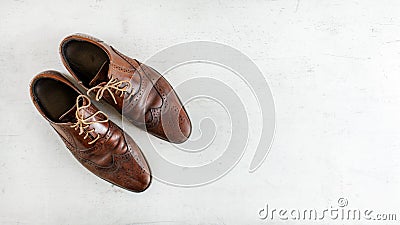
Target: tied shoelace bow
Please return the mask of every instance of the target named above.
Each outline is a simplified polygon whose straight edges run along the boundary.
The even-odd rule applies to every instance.
[[[87,92],[88,95],[93,91],[97,90],[95,98],[97,102],[98,101],[103,97],[105,91],[107,91],[111,96],[115,104],[117,104],[113,91],[117,94],[120,93],[119,97],[123,97],[124,93],[128,91],[131,86],[130,82],[126,80],[119,81],[117,78],[110,77],[112,78],[107,82],[103,82],[89,89]],[[127,97],[129,98],[131,95]]]
[[[77,121],[75,124],[71,125],[71,128],[75,128],[75,130],[79,130],[79,135],[86,133],[83,139],[87,139],[89,133],[96,134],[94,128],[89,130],[86,129],[92,124],[97,123],[109,122],[108,121],[108,116],[104,113],[102,111],[98,111],[95,113],[86,118],[85,119],[83,113],[80,113],[80,110],[88,108],[91,104],[90,100],[87,96],[81,95],[79,95],[76,100],[76,110],[75,114]],[[105,120],[91,121],[93,119],[100,114],[101,114],[106,118]],[[92,141],[88,142],[88,144],[92,144],[97,141],[100,137],[99,133],[97,135]],[[82,106],[79,106],[79,103],[82,98]]]

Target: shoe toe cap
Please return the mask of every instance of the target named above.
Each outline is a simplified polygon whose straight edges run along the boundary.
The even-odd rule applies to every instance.
[[[115,177],[114,183],[130,191],[137,192],[142,192],[146,190],[150,185],[152,178],[150,169],[146,160],[141,151],[137,145],[132,139],[129,135],[126,135],[126,142],[130,149],[127,156],[121,158],[120,168]]]
[[[176,104],[168,110],[163,109],[160,111],[160,115],[158,120],[154,127],[148,128],[149,132],[154,135],[169,142],[179,144],[185,142],[189,137],[191,133],[192,126],[189,118],[184,108],[180,104]]]

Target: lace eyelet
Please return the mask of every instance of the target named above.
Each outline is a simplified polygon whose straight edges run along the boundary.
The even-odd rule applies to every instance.
[[[102,111],[98,111],[95,113],[84,119],[84,115],[80,113],[80,110],[83,109],[88,108],[91,104],[90,100],[87,96],[81,95],[79,95],[76,100],[76,105],[77,109],[75,114],[77,121],[77,122],[69,127],[74,128],[76,128],[73,130],[78,130],[79,128],[79,135],[81,135],[84,133],[86,133],[84,137],[83,138],[85,141],[88,137],[90,132],[91,133],[96,133],[95,129],[93,128],[89,130],[86,130],[91,124],[104,122],[108,122],[108,116],[104,113]],[[106,119],[105,120],[95,121],[90,121],[94,118],[101,113]],[[99,133],[92,141],[88,142],[88,144],[92,144],[97,141],[100,137]],[[85,101],[82,101],[84,105],[80,106],[79,107],[80,99],[82,98],[87,101],[85,106]]]
[[[95,99],[98,101],[103,97],[105,90],[109,93],[113,100],[115,104],[118,104],[113,93],[118,94],[118,92],[121,92],[120,97],[122,97],[124,93],[126,93],[131,87],[131,83],[127,80],[118,81],[120,79],[111,77],[111,79],[106,83],[101,83],[89,89],[87,92],[88,95],[93,91],[97,90]],[[126,86],[121,87],[121,85],[125,85]]]

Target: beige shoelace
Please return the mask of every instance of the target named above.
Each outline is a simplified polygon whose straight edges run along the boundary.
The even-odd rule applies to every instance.
[[[117,104],[113,91],[117,94],[120,93],[120,97],[121,97],[125,94],[124,93],[128,91],[131,85],[129,81],[126,80],[120,81],[116,78],[112,78],[106,83],[104,82],[97,85],[89,89],[87,92],[88,95],[93,91],[97,90],[95,98],[97,102],[98,101],[103,97],[105,91],[106,91],[110,94],[113,99],[115,104]],[[122,87],[120,86],[125,85]]]
[[[84,133],[86,133],[83,139],[87,139],[89,133],[96,134],[95,129],[85,130],[92,124],[97,123],[108,122],[108,116],[104,113],[102,111],[98,111],[90,116],[86,118],[85,119],[83,113],[80,113],[80,110],[88,108],[91,104],[90,100],[87,96],[83,95],[79,95],[76,100],[76,112],[75,114],[77,121],[75,124],[71,125],[71,128],[75,128],[75,130],[79,130],[79,135],[81,135]],[[94,118],[101,113],[106,118],[105,120],[95,121],[89,121]],[[92,144],[97,141],[100,137],[100,136],[101,135],[97,134],[96,138],[88,143],[88,144]],[[82,98],[82,106],[79,106],[79,102]]]

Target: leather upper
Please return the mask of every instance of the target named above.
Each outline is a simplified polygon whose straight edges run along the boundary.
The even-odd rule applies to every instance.
[[[96,38],[82,34],[77,34],[66,37],[60,44],[60,54],[63,62],[68,70],[78,82],[88,91],[97,96],[96,100],[100,100],[99,96],[114,107],[135,125],[162,139],[175,143],[181,143],[187,140],[191,132],[191,124],[188,116],[177,95],[167,80],[156,71],[148,66],[119,52],[111,46]],[[100,52],[89,57],[73,58],[85,54],[84,45],[71,48],[73,42],[83,43],[87,42],[96,46],[106,54],[106,60],[102,66],[97,66],[98,70],[97,75],[93,75],[91,81],[84,81],[86,74],[85,65],[90,64],[92,59],[103,54]],[[119,88],[129,89],[127,91],[112,93]],[[130,82],[126,87],[121,81]],[[121,86],[110,85],[114,81]],[[86,63],[79,61],[86,60]]]
[[[136,192],[144,191],[149,185],[151,181],[150,171],[146,161],[140,149],[128,134],[124,133],[118,126],[111,121],[93,105],[87,97],[81,95],[80,91],[69,81],[59,73],[54,71],[45,71],[36,76],[32,81],[30,87],[30,93],[34,104],[39,112],[50,124],[55,130],[76,159],[89,170],[99,177],[125,189]],[[49,96],[53,96],[51,91],[47,92],[40,87],[43,80],[47,80],[57,86],[70,88],[72,101],[67,100],[69,95],[65,96],[57,92],[57,99],[61,99],[61,105],[67,105],[76,101],[76,104],[72,106],[57,118],[47,112],[52,110],[46,109],[44,103],[51,100],[45,100]],[[83,126],[82,133],[77,125],[78,119],[83,121]],[[64,103],[62,99],[66,99]],[[43,87],[48,90],[49,88]]]

